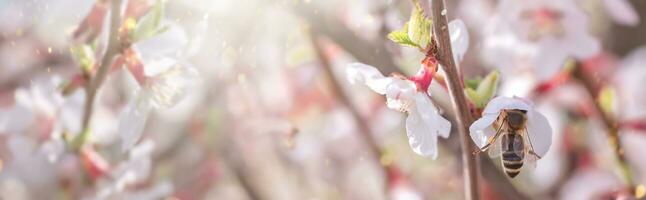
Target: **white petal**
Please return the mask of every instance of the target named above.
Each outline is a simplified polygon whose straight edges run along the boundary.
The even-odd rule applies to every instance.
[[[427,127],[416,110],[410,112],[406,120],[406,129],[407,135],[409,139],[409,143],[413,151],[419,155],[431,157],[433,159],[437,159],[437,137],[436,133],[429,131],[429,127]]]
[[[34,111],[22,104],[23,103],[16,102],[16,105],[6,110],[0,110],[0,134],[6,133],[17,134],[23,133],[25,131],[34,124],[35,118]]]
[[[376,92],[380,94],[386,94],[386,89],[391,82],[392,82],[393,78],[388,77],[384,77],[384,75],[379,72],[375,67],[361,63],[352,63],[347,66],[346,71],[346,76],[348,80],[351,84],[361,83],[365,84],[369,87]]]
[[[428,130],[429,132],[433,132],[441,137],[448,138],[450,133],[451,125],[449,121],[444,118],[439,114],[437,109],[427,95],[423,93],[418,92],[415,97],[416,101],[416,107],[423,121],[429,129]]]
[[[563,67],[565,63],[566,59],[569,55],[569,52],[566,52],[563,45],[557,44],[552,44],[548,45],[541,45],[538,51],[537,55],[532,58],[533,66],[535,70],[534,71],[540,80],[547,80],[551,78],[559,72]],[[562,42],[560,41],[554,41],[557,42]]]
[[[618,23],[624,25],[631,26],[635,26],[640,23],[640,19],[638,14],[628,0],[602,0],[603,3],[606,7],[608,14]]]
[[[501,110],[506,109],[510,109],[529,110],[533,107],[532,106],[531,104],[519,98],[512,98],[500,96],[498,96],[490,101],[485,108],[483,112],[483,115],[490,114],[495,114],[497,115]]]
[[[204,19],[197,23],[192,31],[193,33],[183,55],[189,57],[194,55],[202,48],[202,44],[204,44],[204,39],[207,33],[208,27],[208,20]]]
[[[460,62],[468,49],[469,45],[469,35],[466,26],[463,21],[459,19],[455,19],[448,24],[449,28],[451,44],[452,49],[455,62],[458,63]]]
[[[119,134],[121,138],[122,142],[122,150],[125,151],[133,147],[136,143],[141,137],[150,111],[152,109],[148,102],[149,101],[143,101],[137,98],[132,100],[122,113],[121,113],[119,125]]]
[[[144,65],[144,74],[146,77],[150,77],[157,76],[165,71],[167,71],[178,63],[178,60],[172,57],[156,57],[158,58],[151,59],[144,61],[142,59],[142,61]]]
[[[527,130],[531,141],[531,145],[533,146],[535,153],[542,157],[546,154],[550,147],[552,142],[552,129],[546,117],[540,113],[533,110],[528,112]]]
[[[83,113],[85,101],[85,92],[82,90],[76,90],[73,94],[66,98],[66,99],[62,106],[60,115],[61,121],[65,129],[73,133],[81,133],[81,117]]]
[[[188,44],[188,39],[184,30],[177,24],[173,23],[169,23],[167,26],[167,30],[160,34],[155,36],[138,42],[133,44],[133,48],[142,55],[142,60],[152,59],[156,57],[165,56],[170,56],[176,53],[186,45]]]
[[[56,162],[65,151],[66,145],[65,147],[65,142],[60,138],[51,138],[51,139],[47,141],[42,144],[39,150],[42,154],[46,156],[48,161],[52,163]]]
[[[497,118],[499,114],[497,113],[492,113],[490,114],[484,114],[481,118],[477,120],[471,125],[469,129],[471,138],[477,146],[481,148],[487,144],[490,139],[495,135],[495,131],[492,125]]]
[[[587,33],[578,34],[578,37],[575,37],[572,42],[571,48],[573,48],[573,50],[572,55],[581,60],[591,57],[600,53],[601,49],[601,44],[600,40],[594,37],[588,33],[586,32]],[[579,30],[577,31],[581,31],[583,30]]]
[[[142,97],[149,98],[150,104],[155,108],[160,108],[164,109],[172,107],[184,98],[188,90],[194,83],[199,81],[199,76],[197,71],[187,63],[183,63],[182,65],[176,65],[169,69],[150,79],[150,81],[146,86],[147,89],[141,92],[150,93]]]
[[[393,79],[391,84],[388,85],[385,92],[387,100],[387,107],[391,109],[402,111],[408,111],[409,109],[415,102],[416,89],[412,82],[405,80],[397,79]]]

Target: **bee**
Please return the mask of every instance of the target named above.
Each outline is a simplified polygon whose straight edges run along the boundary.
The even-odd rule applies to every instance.
[[[541,157],[535,153],[527,130],[527,110],[509,109],[501,112],[493,126],[498,128],[493,128],[496,130],[496,134],[489,140],[487,144],[480,149],[475,151],[476,153],[483,152],[488,150],[491,157],[501,156],[502,167],[505,173],[511,178],[516,177],[520,172],[522,167],[526,165],[533,167],[536,160],[540,159]]]

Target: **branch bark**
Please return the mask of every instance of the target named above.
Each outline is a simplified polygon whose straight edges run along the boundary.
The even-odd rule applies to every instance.
[[[341,104],[348,109],[349,109],[353,117],[357,124],[362,137],[377,162],[379,162],[382,152],[375,139],[369,126],[363,118],[361,114],[357,108],[353,105],[348,96],[344,93],[342,88],[340,84],[336,81],[332,67],[329,61],[324,53],[322,48],[319,44],[317,40],[318,35],[310,30],[310,39],[322,67],[325,76],[331,86],[332,94],[337,97]],[[388,172],[384,169],[384,173]]]
[[[619,124],[613,116],[603,110],[601,106],[597,101],[601,87],[594,78],[590,76],[579,62],[577,62],[572,74],[575,79],[579,81],[579,83],[583,85],[586,91],[589,95],[596,112],[598,114],[607,130],[607,137],[616,157],[623,176],[627,182],[631,191],[634,191],[635,185],[628,161],[624,155],[621,140],[618,134],[619,128]]]
[[[463,168],[463,173],[465,185],[465,195],[466,199],[479,199],[478,174],[478,160],[476,160],[476,155],[473,154],[475,147],[470,140],[468,128],[473,121],[467,101],[463,91],[463,84],[457,67],[453,58],[448,27],[448,21],[446,17],[446,9],[444,4],[444,0],[433,0],[431,6],[431,10],[433,22],[433,33],[437,46],[436,57],[445,73],[449,94],[452,100],[452,106],[456,113],[456,121],[458,125],[457,129],[459,129],[462,154]]]
[[[106,77],[112,64],[114,58],[121,50],[121,43],[119,40],[119,31],[121,20],[121,5],[122,0],[111,0],[111,16],[110,23],[109,38],[106,51],[100,63],[95,76],[85,85],[86,101],[84,108],[84,113],[83,113],[81,134],[76,138],[80,140],[80,144],[83,144],[85,139],[89,133],[89,124],[94,110],[93,107],[94,102],[99,89]]]

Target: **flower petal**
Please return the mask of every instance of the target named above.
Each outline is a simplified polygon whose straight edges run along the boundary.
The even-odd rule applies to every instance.
[[[500,96],[493,99],[488,103],[483,112],[483,115],[490,114],[495,114],[497,115],[501,110],[506,109],[514,109],[525,110],[527,111],[532,109],[531,105],[527,102],[519,98],[510,98],[508,97]]]
[[[552,129],[546,117],[540,113],[533,110],[528,112],[527,132],[528,130],[529,137],[535,153],[542,157],[546,154],[550,147],[552,142]]]
[[[361,83],[365,84],[369,87],[374,91],[380,94],[385,94],[388,86],[394,79],[389,77],[384,77],[384,75],[379,72],[375,67],[361,63],[353,63],[348,65],[346,69],[346,74],[348,81],[352,84]]]
[[[420,113],[413,109],[409,114],[406,120],[406,129],[407,135],[409,139],[409,143],[413,151],[419,155],[431,157],[433,159],[437,159],[437,137],[436,133],[428,131],[428,128],[421,118]]]
[[[606,7],[607,13],[612,17],[614,21],[620,24],[630,26],[635,26],[640,23],[640,19],[638,14],[632,6],[628,0],[603,0],[602,2]]]
[[[477,146],[481,148],[487,144],[490,139],[495,136],[495,131],[492,125],[499,115],[498,113],[493,113],[489,114],[486,114],[472,124],[469,129],[471,138]]]
[[[150,99],[150,104],[155,108],[169,108],[173,106],[183,99],[187,95],[185,95],[194,82],[199,81],[199,76],[197,71],[187,63],[183,63],[182,65],[178,64],[154,77],[151,78],[149,83],[146,85],[146,89],[141,92],[148,92],[149,94],[141,96]]]
[[[415,96],[415,105],[424,123],[429,127],[428,131],[432,132],[442,137],[446,138],[450,135],[451,123],[440,115],[439,114],[437,109],[427,95],[423,93],[418,92]]]
[[[33,110],[22,104],[23,103],[16,102],[16,105],[8,109],[0,109],[0,135],[4,133],[16,134],[20,134],[26,130],[33,125],[36,116],[34,115]]]
[[[448,24],[449,28],[451,44],[452,49],[455,62],[458,63],[460,62],[468,49],[469,45],[469,35],[466,26],[463,21],[459,19],[455,19]]]
[[[411,82],[407,80],[396,79],[392,79],[392,83],[388,85],[385,92],[387,100],[387,108],[398,110],[402,112],[409,110],[410,106],[415,103],[415,98],[416,92],[415,85]]]
[[[167,30],[153,37],[138,42],[132,45],[137,51],[141,53],[142,60],[146,60],[153,59],[157,57],[168,56],[172,56],[188,44],[188,40],[189,41],[185,32],[178,24],[172,23],[166,24]]]
[[[136,98],[129,103],[129,104],[121,114],[118,131],[122,141],[122,150],[125,151],[131,149],[141,137],[150,111],[152,108],[148,101],[142,100],[140,98]]]

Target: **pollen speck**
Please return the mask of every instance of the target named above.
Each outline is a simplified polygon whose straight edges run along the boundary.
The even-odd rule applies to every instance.
[[[246,75],[241,73],[240,75],[239,73],[237,77],[238,83],[242,83],[246,82]]]
[[[49,46],[47,50],[49,55],[50,54],[52,53],[52,48],[50,47]]]
[[[638,185],[635,189],[635,197],[638,199],[640,199],[646,196],[646,187],[642,184]]]

